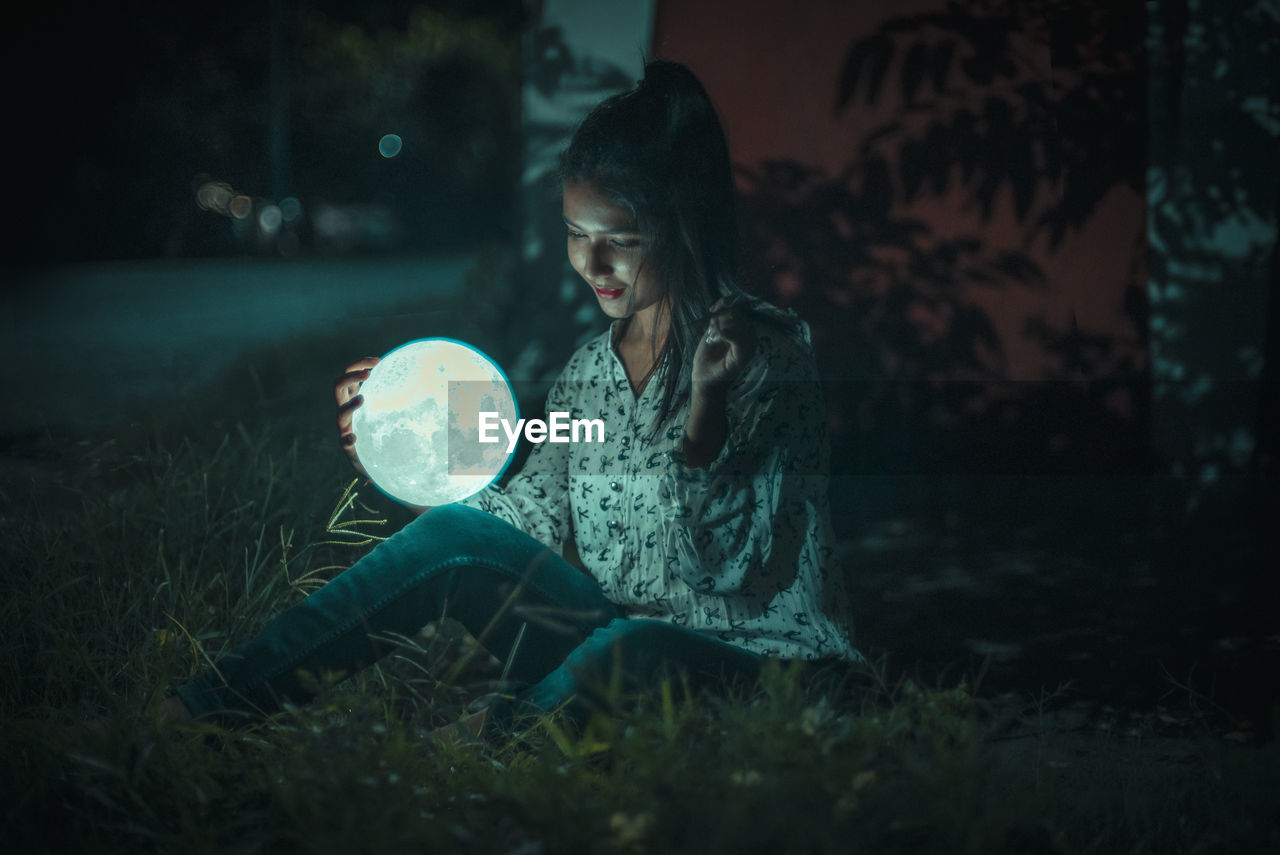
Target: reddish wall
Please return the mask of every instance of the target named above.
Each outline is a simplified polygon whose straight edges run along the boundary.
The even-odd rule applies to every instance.
[[[944,9],[940,0],[896,0],[878,3],[831,0],[793,4],[766,0],[668,0],[658,4],[653,55],[686,63],[701,77],[723,118],[735,162],[748,167],[770,158],[791,158],[836,172],[851,159],[866,131],[893,116],[894,99],[882,99],[874,108],[859,104],[836,115],[837,82],[849,43],[873,31],[887,17]],[[1126,285],[1133,280],[1132,266],[1141,261],[1145,226],[1143,200],[1129,188],[1117,187],[1108,194],[1081,230],[1070,232],[1052,251],[1044,238],[1024,246],[1027,229],[1014,218],[1011,199],[985,223],[963,190],[914,202],[904,210],[926,221],[939,236],[978,233],[990,244],[1023,250],[1043,267],[1048,284],[1037,290],[972,291],[972,299],[986,308],[1003,341],[1011,381],[1039,380],[1052,372],[1053,359],[1022,334],[1027,317],[1039,313],[1057,327],[1069,327],[1072,312],[1081,331],[1119,337],[1138,363],[1146,364],[1145,344],[1122,313]],[[1046,38],[1030,33],[1021,48],[1025,60],[1045,74],[1053,74]]]

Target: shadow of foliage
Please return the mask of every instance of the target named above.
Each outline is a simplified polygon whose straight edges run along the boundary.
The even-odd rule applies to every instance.
[[[1039,287],[1044,281],[1039,267],[1023,253],[992,250],[979,238],[939,239],[924,221],[892,215],[886,161],[873,154],[852,163],[839,177],[827,178],[814,169],[792,162],[769,162],[757,172],[741,169],[751,268],[770,270],[778,299],[811,321],[815,344],[827,379],[832,420],[836,433],[880,431],[899,438],[919,432],[912,424],[926,419],[942,395],[951,407],[963,408],[983,393],[984,384],[1002,378],[1006,364],[999,339],[988,315],[965,299],[964,288],[970,284],[986,288]],[[867,455],[843,461],[861,470],[884,458],[879,449],[862,446]]]
[[[1039,2],[950,4],[938,12],[890,18],[850,45],[833,88],[836,115],[871,104],[888,117],[867,131],[838,175],[788,160],[739,169],[749,265],[768,274],[773,297],[811,321],[831,403],[835,470],[855,473],[1103,471],[1141,468],[1146,437],[1145,280],[1140,262],[1132,265],[1123,307],[1133,333],[1118,337],[1029,317],[1023,334],[1041,348],[1051,369],[1044,382],[1018,382],[988,309],[997,293],[1049,287],[1035,254],[1037,244],[1056,250],[1068,232],[1085,224],[1107,194],[1117,187],[1143,188],[1145,108],[1142,6],[1138,4]],[[956,197],[985,224],[1014,217],[1022,243],[996,240],[985,227],[972,234],[945,235],[911,209],[913,201]],[[1143,257],[1139,234],[1133,257]]]
[[[1124,185],[1142,191],[1146,140],[1146,95],[1143,58],[1144,18],[1140,2],[1038,0],[1016,3],[982,0],[970,3],[949,3],[942,11],[889,19],[874,33],[856,41],[848,49],[837,86],[836,113],[840,114],[862,103],[875,105],[885,93],[887,81],[897,77],[899,115],[867,136],[896,144],[903,201],[909,202],[925,191],[940,195],[955,186],[964,188],[989,219],[1000,191],[1011,190],[1017,219],[1047,233],[1056,247],[1070,228],[1080,228],[1113,186]]]

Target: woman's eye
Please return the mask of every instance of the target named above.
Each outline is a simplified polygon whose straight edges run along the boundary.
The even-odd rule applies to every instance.
[[[609,240],[609,244],[617,248],[627,250],[635,249],[641,245],[641,241],[637,239],[631,239],[613,238]],[[569,239],[580,240],[588,239],[588,235],[581,232],[569,229],[567,234]]]

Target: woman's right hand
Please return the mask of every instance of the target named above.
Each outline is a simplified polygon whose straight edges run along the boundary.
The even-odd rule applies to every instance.
[[[381,360],[377,357],[366,357],[353,363],[346,368],[344,374],[336,380],[334,386],[339,434],[342,447],[349,457],[353,466],[361,477],[368,478],[368,473],[360,463],[356,454],[355,444],[357,438],[352,431],[352,421],[353,411],[363,403],[363,396],[359,394],[360,386],[368,377],[371,369]]]

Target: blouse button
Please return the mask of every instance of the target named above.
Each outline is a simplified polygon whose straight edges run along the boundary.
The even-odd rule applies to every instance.
[[[616,481],[611,481],[609,485],[610,489],[616,492],[621,490],[621,484]]]
[[[630,446],[631,437],[624,434],[620,441],[623,446]]]
[[[607,528],[611,531],[617,532],[621,527],[621,523],[617,520],[609,520],[607,523]]]

